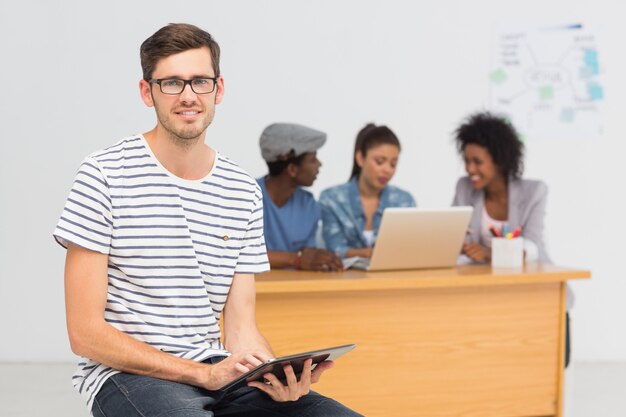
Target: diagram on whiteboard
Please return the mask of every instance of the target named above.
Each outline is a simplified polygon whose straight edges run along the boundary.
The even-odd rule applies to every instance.
[[[595,36],[580,23],[550,27],[512,30],[502,27],[496,31],[492,68],[490,75],[490,109],[508,117],[524,138],[595,138],[602,134],[601,109],[605,96],[600,59]]]

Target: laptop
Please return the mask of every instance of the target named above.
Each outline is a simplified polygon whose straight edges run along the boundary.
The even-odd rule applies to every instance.
[[[376,242],[371,259],[359,258],[344,258],[344,268],[365,269],[369,271],[412,269],[442,268],[455,266],[461,250],[473,210],[472,206],[460,206],[441,209],[405,208],[386,208],[383,214]]]

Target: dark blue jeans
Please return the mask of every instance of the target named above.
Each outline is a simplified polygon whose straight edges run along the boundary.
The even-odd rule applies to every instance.
[[[256,388],[244,387],[224,395],[192,386],[145,376],[120,373],[109,378],[102,387],[96,397],[92,412],[95,417],[223,417],[242,417],[246,416],[263,417],[291,416],[296,417],[353,417],[362,416],[337,402],[312,391],[295,402],[276,402]]]

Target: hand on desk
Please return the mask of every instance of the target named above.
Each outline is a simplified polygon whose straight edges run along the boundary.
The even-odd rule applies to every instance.
[[[304,270],[325,271],[339,271],[343,270],[343,266],[341,260],[337,254],[326,250],[313,248],[304,248],[301,255],[300,268]]]
[[[488,262],[491,258],[491,250],[488,248],[477,243],[469,242],[464,242],[462,252],[473,261],[478,262]]]
[[[325,361],[318,364],[314,370],[312,370],[312,359],[307,359],[304,363],[304,367],[299,380],[297,378],[290,364],[283,367],[287,380],[285,386],[274,374],[268,373],[264,375],[266,383],[256,381],[248,383],[248,386],[256,387],[267,394],[276,402],[296,401],[303,396],[309,393],[311,384],[318,382],[322,373],[333,366],[333,361]]]

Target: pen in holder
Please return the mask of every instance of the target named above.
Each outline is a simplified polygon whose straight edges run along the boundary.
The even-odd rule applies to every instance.
[[[491,241],[492,245],[491,264],[493,268],[515,268],[522,267],[523,263],[523,259],[524,245],[523,238],[519,237],[515,238],[510,238],[494,237]]]

